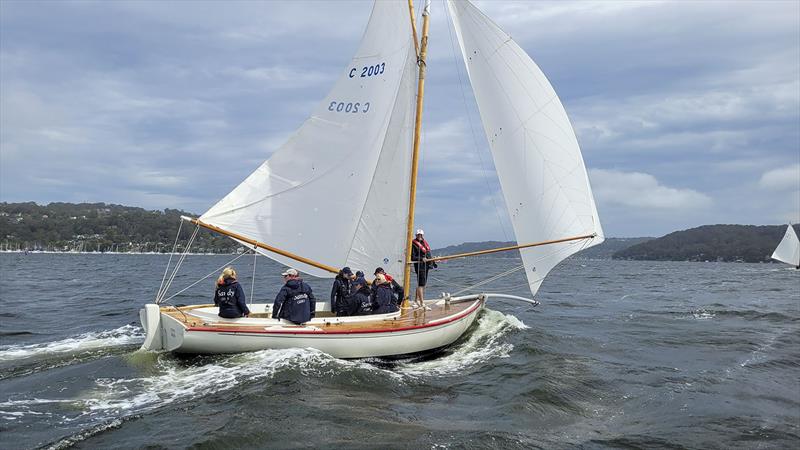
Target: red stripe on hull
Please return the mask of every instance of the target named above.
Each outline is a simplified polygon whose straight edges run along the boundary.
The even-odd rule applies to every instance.
[[[469,315],[482,305],[484,301],[480,300],[474,305],[463,312],[449,319],[438,322],[421,325],[390,329],[371,329],[346,331],[306,330],[289,331],[277,330],[235,330],[225,327],[188,327],[186,331],[209,332],[233,334],[237,333],[256,334],[307,334],[312,335],[355,334],[388,333],[436,327],[454,322],[461,319]]]

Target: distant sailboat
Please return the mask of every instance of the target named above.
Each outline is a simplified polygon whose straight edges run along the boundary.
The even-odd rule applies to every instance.
[[[800,269],[800,241],[791,224],[789,224],[784,236],[770,258],[795,266],[796,269]]]
[[[316,277],[333,277],[343,265],[369,271],[381,265],[389,273],[402,275],[406,296],[410,291],[411,250],[430,11],[430,0],[423,7],[422,34],[418,43],[412,1],[376,1],[360,47],[330,92],[292,137],[234,190],[198,218],[184,220],[227,236],[264,256]],[[577,139],[562,104],[541,70],[506,33],[468,1],[448,0],[448,6],[493,156],[518,246],[440,257],[433,260],[512,250],[520,251],[523,266],[506,271],[524,270],[532,296],[553,267],[573,253],[603,242],[603,233]],[[213,304],[182,307],[164,306],[169,282],[160,289],[155,302],[147,305],[139,314],[147,334],[142,349],[200,353],[230,353],[270,348],[311,347],[345,358],[407,354],[447,346],[462,336],[490,297],[519,297],[488,293],[425,300],[425,308],[410,308],[407,297],[400,312],[356,317],[335,317],[327,303],[318,302],[316,317],[302,326],[271,318],[271,304],[253,304],[248,318],[222,319]]]

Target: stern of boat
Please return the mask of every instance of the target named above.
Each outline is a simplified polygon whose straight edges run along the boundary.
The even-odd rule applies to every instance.
[[[139,311],[140,321],[145,332],[145,338],[140,350],[149,351],[171,351],[177,349],[182,345],[185,328],[182,324],[173,318],[166,314],[162,314],[161,309],[158,304],[146,304],[144,308]]]

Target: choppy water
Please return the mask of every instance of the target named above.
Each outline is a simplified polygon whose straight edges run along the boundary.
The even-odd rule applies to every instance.
[[[774,264],[672,263],[568,260],[553,272],[537,297],[543,304],[533,310],[522,304],[494,302],[456,346],[437,356],[399,361],[335,359],[317,351],[301,349],[212,357],[180,357],[136,352],[144,336],[136,318],[139,307],[155,296],[167,259],[157,255],[88,255],[4,254],[0,256],[0,447],[157,448],[282,448],[286,447],[405,448],[796,448],[800,442],[800,272]],[[441,264],[428,292],[452,291],[517,264],[516,259],[479,259]],[[174,292],[227,262],[226,256],[191,256]],[[280,283],[277,266],[259,257],[254,298],[264,301],[272,297]],[[208,302],[213,283],[209,279],[174,300],[180,303]],[[521,273],[485,289],[526,295]],[[236,261],[247,294],[251,291],[252,257]],[[316,292],[324,296],[329,290],[329,281],[311,280]]]

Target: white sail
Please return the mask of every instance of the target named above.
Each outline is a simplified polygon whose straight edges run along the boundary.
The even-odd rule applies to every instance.
[[[366,270],[383,265],[389,272],[400,273],[404,248],[404,224],[408,201],[410,150],[413,115],[415,54],[407,2],[402,1],[376,1],[359,49],[331,91],[293,136],[234,190],[201,216],[201,221],[300,256],[334,267],[347,265]],[[266,256],[310,274],[323,277],[334,275],[325,271],[270,252],[259,250]]]
[[[531,292],[535,294],[544,278],[553,267],[573,253],[603,241],[603,234],[580,149],[573,129],[559,98],[543,73],[525,52],[502,30],[468,1],[448,0],[448,5],[491,150],[517,241],[521,244],[596,234],[595,238],[524,249],[521,254]]]
[[[789,224],[783,238],[773,253],[771,258],[792,265],[796,267],[800,266],[800,241],[791,224]]]

